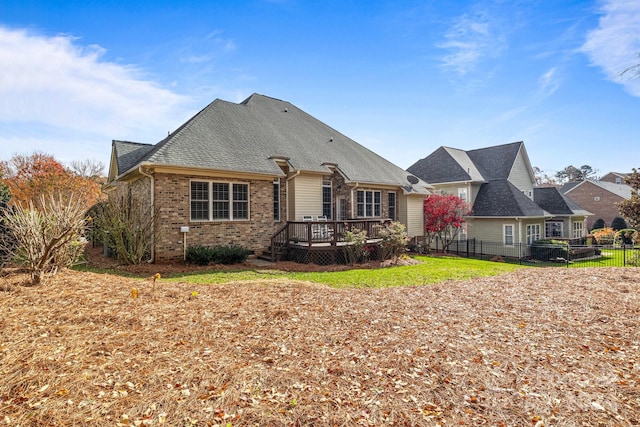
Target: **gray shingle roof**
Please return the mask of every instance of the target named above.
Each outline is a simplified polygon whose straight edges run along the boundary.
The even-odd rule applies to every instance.
[[[533,201],[508,180],[519,153],[525,147],[522,141],[467,151],[444,147],[440,147],[430,155],[410,166],[407,170],[431,184],[440,184],[467,181],[481,184],[474,201],[472,217],[538,217],[556,215],[587,215],[591,213],[583,210],[553,187],[547,188],[535,188]]]
[[[118,174],[120,174],[127,171],[139,163],[143,157],[153,149],[153,145],[126,141],[121,141],[113,140],[112,145],[117,161]]]
[[[514,164],[517,155],[524,142],[515,142],[513,143],[505,144],[467,151],[469,157],[483,176],[485,180],[508,179],[510,173]]]
[[[555,187],[542,187],[540,188],[534,188],[534,199],[537,204],[552,215],[590,215],[591,213],[581,208],[575,203],[563,194]]]
[[[630,199],[632,192],[632,187],[626,184],[617,184],[612,182],[606,181],[598,181],[589,180],[585,181],[581,181],[569,183],[563,185],[560,191],[564,194],[568,193],[579,186],[583,185],[587,185],[591,184],[601,188],[604,190],[616,195],[619,197],[626,199]]]
[[[471,177],[465,168],[456,160],[447,147],[440,147],[427,157],[417,162],[406,170],[413,174],[431,184],[450,182],[470,181]]]
[[[345,176],[348,182],[374,183],[405,186],[406,191],[426,193],[427,184],[423,182],[413,186],[407,179],[409,173],[320,121],[288,102],[256,94],[238,104],[220,100],[215,100],[145,154],[138,162],[262,174],[283,175],[273,157],[286,157],[294,170],[328,173],[329,169],[326,164],[335,164]]]
[[[499,179],[507,179],[510,173],[517,155],[524,142],[511,143],[467,151],[446,147],[441,147],[425,158],[411,165],[407,170],[424,180],[433,184],[437,183],[458,182],[464,181],[483,182]]]
[[[472,216],[477,217],[541,217],[547,215],[545,210],[524,194],[516,187],[507,180],[494,180],[481,185],[474,204]]]

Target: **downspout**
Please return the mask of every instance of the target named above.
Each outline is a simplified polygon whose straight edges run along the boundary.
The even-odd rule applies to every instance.
[[[138,169],[139,173],[149,178],[150,178],[150,194],[151,208],[151,212],[153,227],[153,231],[151,238],[151,257],[148,263],[153,263],[155,259],[155,229],[156,225],[155,220],[155,196],[154,198],[155,190],[155,182],[153,174],[149,174],[144,172],[141,165]]]
[[[289,214],[290,216],[289,207],[289,181],[294,178],[301,174],[301,170],[297,170],[294,174],[289,177],[286,178],[286,221],[289,221]]]

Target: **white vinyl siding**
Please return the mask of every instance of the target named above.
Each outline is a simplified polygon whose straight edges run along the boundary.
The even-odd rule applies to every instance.
[[[398,201],[399,209],[399,214],[398,221],[406,225],[406,231],[409,236],[424,236],[424,197],[415,195],[409,196],[401,195]]]
[[[304,215],[316,216],[321,215],[323,211],[322,196],[322,177],[315,175],[307,175],[301,174],[292,179],[288,182],[289,200],[289,208],[290,206],[289,217],[289,221],[300,221]]]

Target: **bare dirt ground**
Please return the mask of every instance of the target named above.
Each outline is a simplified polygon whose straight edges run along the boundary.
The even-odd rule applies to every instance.
[[[447,282],[438,285],[374,290],[340,290],[305,282],[271,281],[204,286],[156,282],[113,275],[64,271],[41,287],[23,287],[26,277],[16,272],[0,278],[0,343],[0,426],[130,426],[151,425],[188,426],[432,426],[439,425],[546,426],[640,426],[640,268],[587,269],[531,268],[496,277]],[[131,298],[132,287],[140,290],[138,299]]]

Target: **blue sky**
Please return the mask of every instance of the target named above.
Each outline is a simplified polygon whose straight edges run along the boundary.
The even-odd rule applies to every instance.
[[[620,73],[640,61],[640,2],[636,0],[567,1],[348,1],[257,0],[251,1],[40,1],[0,2],[0,159],[8,159],[12,154],[44,151],[64,162],[94,158],[108,165],[112,138],[154,144],[216,98],[239,102],[255,92],[288,101],[405,169],[442,145],[466,150],[524,140],[532,164],[551,176],[568,165],[589,165],[602,173],[640,168],[640,77]]]

